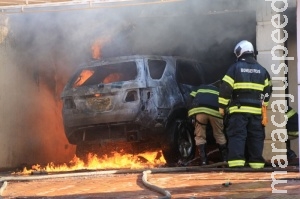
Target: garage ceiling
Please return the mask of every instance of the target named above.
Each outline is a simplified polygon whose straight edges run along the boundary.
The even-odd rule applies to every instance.
[[[132,0],[0,0],[0,7],[5,7],[24,6],[41,6],[60,5],[65,5],[80,4],[99,3],[121,2],[128,1],[134,1]],[[175,1],[174,0],[170,0],[173,1]]]
[[[110,2],[133,1],[137,1],[135,0],[0,0],[0,7],[4,7],[23,6],[43,6],[58,4],[65,4],[92,3],[101,3]],[[296,0],[288,0],[289,6],[290,7],[295,7],[296,5]],[[156,2],[163,1],[183,1],[181,0],[159,0]]]
[[[7,14],[16,13],[23,12],[21,13],[28,12],[49,12],[58,11],[73,10],[88,9],[92,9],[104,7],[115,7],[115,3],[122,3],[122,5],[119,4],[118,6],[129,5],[136,5],[154,3],[176,2],[181,1],[188,1],[186,0],[151,0],[153,1],[145,0],[0,0],[0,11],[2,14],[7,13]]]
[[[73,0],[0,0],[0,6],[16,6],[31,5],[36,4],[51,3],[66,2],[70,2]]]
[[[46,12],[57,11],[68,10],[77,9],[75,10],[82,9],[87,9],[105,7],[116,7],[116,3],[122,3],[117,5],[120,6],[142,5],[149,4],[159,4],[177,2],[186,2],[189,0],[0,0],[0,12],[5,13],[28,12]]]
[[[0,0],[0,7],[4,7],[11,6],[9,7],[18,6],[40,6],[59,5],[65,5],[76,4],[80,4],[87,3],[85,4],[94,3],[103,3],[118,2],[131,1],[135,1],[133,0]],[[180,0],[166,0],[169,1],[182,1]]]

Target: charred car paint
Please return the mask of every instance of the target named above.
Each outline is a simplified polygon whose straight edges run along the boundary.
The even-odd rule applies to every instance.
[[[200,85],[204,83],[204,78],[201,64],[193,60],[179,57],[167,56],[151,56],[137,55],[135,56],[127,56],[98,60],[92,62],[85,66],[80,68],[70,79],[63,90],[61,97],[63,101],[63,107],[62,111],[65,133],[70,143],[79,146],[85,143],[94,143],[131,142],[152,141],[160,144],[165,158],[168,163],[176,162],[180,159],[193,159],[195,148],[193,128],[187,117],[188,105],[190,98],[190,92]]]

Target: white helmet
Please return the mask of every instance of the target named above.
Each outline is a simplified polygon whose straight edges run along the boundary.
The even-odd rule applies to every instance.
[[[243,40],[241,41],[236,45],[234,49],[234,53],[236,56],[238,58],[244,54],[252,54],[254,53],[254,49],[252,44],[248,41],[247,40]]]

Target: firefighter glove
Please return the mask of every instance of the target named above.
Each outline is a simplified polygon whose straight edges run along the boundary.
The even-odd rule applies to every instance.
[[[267,113],[267,106],[263,105],[262,108],[262,125],[265,126],[266,126],[268,122]]]

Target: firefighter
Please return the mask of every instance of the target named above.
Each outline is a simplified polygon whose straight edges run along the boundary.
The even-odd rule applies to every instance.
[[[223,161],[227,161],[227,151],[226,140],[225,136],[223,132],[223,120],[221,115],[218,110],[218,100],[219,90],[216,86],[210,85],[202,85],[197,90],[190,93],[193,98],[192,104],[188,114],[189,117],[195,117],[195,132],[194,130],[195,138],[195,142],[199,152],[200,160],[200,165],[207,165],[206,140],[206,130],[209,122],[213,131],[213,135],[219,148],[221,155]]]
[[[264,127],[268,121],[262,117],[262,110],[266,112],[266,107],[270,98],[272,90],[270,76],[266,69],[255,60],[254,49],[252,44],[246,40],[242,40],[234,47],[234,53],[238,60],[230,67],[224,77],[223,77],[218,100],[219,104],[219,111],[221,115],[224,115],[224,110],[227,109],[229,116],[228,123],[225,129],[228,143],[228,167],[243,167],[245,164],[245,148],[247,145],[249,156],[249,164],[251,168],[259,169],[264,167],[265,160],[262,155],[263,151],[265,135]]]
[[[287,154],[287,158],[290,162],[291,161],[297,157],[296,153],[292,150],[291,151],[290,140],[298,139],[298,113],[293,109],[289,106],[288,105],[288,109],[286,113],[288,120],[286,126],[288,137],[288,138],[286,142]]]

